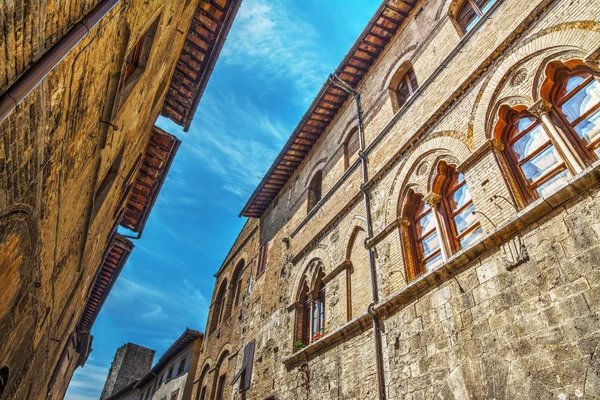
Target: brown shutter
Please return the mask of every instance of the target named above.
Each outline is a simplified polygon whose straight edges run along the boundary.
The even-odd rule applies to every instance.
[[[245,346],[244,353],[244,370],[242,386],[242,390],[246,390],[250,388],[251,382],[252,373],[253,365],[253,361],[255,345],[255,340],[253,340]]]

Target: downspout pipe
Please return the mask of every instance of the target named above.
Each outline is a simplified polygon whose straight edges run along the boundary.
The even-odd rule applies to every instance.
[[[371,213],[370,200],[366,185],[369,179],[368,172],[367,158],[365,152],[365,140],[362,123],[362,119],[360,101],[360,94],[338,76],[334,73],[329,79],[332,84],[349,94],[353,96],[356,105],[357,125],[360,147],[358,155],[361,161],[362,175],[362,182],[360,186],[360,190],[363,195],[365,210],[365,216],[367,233],[367,237],[364,244],[368,251],[372,294],[372,302],[368,307],[368,313],[371,315],[373,322],[375,355],[376,359],[376,368],[378,395],[378,400],[386,400],[382,350],[380,329],[377,316],[373,311],[373,307],[377,305],[379,302],[374,249],[366,244],[373,236],[372,220]]]
[[[22,75],[0,98],[0,124],[4,121],[17,107],[43,80],[98,23],[122,0],[104,0],[94,8],[63,37]]]

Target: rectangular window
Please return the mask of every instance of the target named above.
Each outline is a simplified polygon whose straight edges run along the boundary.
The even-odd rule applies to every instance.
[[[224,396],[226,380],[226,375],[223,375],[219,377],[217,392],[216,400],[223,400]]]
[[[173,375],[174,367],[171,367],[169,370],[167,377],[167,380],[169,380],[173,378]]]
[[[261,246],[259,256],[257,272],[257,276],[260,276],[266,270],[267,262],[268,242],[267,242]]]
[[[184,371],[186,361],[185,357],[182,361],[181,359],[177,372],[177,375],[181,375]]]
[[[178,390],[172,392],[170,399],[171,400],[176,400],[178,399],[179,389],[176,389]]]

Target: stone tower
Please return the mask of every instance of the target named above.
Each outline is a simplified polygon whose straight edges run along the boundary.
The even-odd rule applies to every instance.
[[[101,395],[100,400],[106,399],[124,387],[131,382],[140,378],[149,371],[152,366],[153,359],[156,351],[151,349],[131,343],[126,343],[117,350],[114,358],[104,387]]]

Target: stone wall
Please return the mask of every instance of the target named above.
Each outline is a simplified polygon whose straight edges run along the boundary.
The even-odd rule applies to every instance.
[[[7,372],[7,379],[0,389],[0,399],[31,399],[62,398],[75,368],[85,361],[74,354],[76,326],[111,235],[115,228],[126,187],[122,184],[145,149],[158,115],[197,2],[150,0],[142,2],[119,2],[26,98],[0,126],[0,293],[0,369]],[[98,1],[37,1],[9,2],[0,7],[0,20],[6,40],[1,40],[0,90],[4,91],[69,30],[96,5]],[[149,56],[136,76],[137,82],[124,91],[119,82],[125,73],[125,58],[155,21],[158,25]]]
[[[378,399],[375,337],[381,339],[382,392],[387,399],[442,399],[490,398],[505,399],[596,398],[599,394],[597,353],[600,325],[596,309],[600,242],[599,160],[569,161],[569,179],[536,199],[527,199],[520,190],[518,177],[510,168],[496,127],[501,107],[521,107],[542,120],[537,108],[544,100],[542,89],[550,62],[582,65],[598,79],[600,39],[597,0],[498,1],[469,34],[461,34],[449,14],[460,2],[453,0],[422,1],[358,86],[364,123],[368,179],[365,185],[371,209],[372,235],[367,230],[360,160],[355,159],[346,170],[342,145],[356,123],[355,103],[350,98],[260,219],[249,221],[231,251],[244,247],[248,259],[257,259],[260,246],[269,245],[266,273],[244,272],[248,287],[241,311],[215,324],[215,333],[208,332],[198,368],[196,394],[213,395],[225,359],[228,377],[242,370],[245,345],[256,339],[251,386],[246,392],[246,399]],[[459,250],[444,248],[444,262],[413,279],[409,272],[414,257],[403,211],[409,190],[434,200],[441,161],[464,174],[482,231],[481,238]],[[312,282],[321,269],[325,274],[325,337],[295,346],[302,282]],[[388,86],[396,73],[407,65],[413,66],[420,89],[404,108],[397,110]],[[307,187],[315,172],[323,171],[323,198],[309,214],[307,207]],[[230,255],[217,275],[215,294],[237,265]],[[557,141],[566,131],[555,116],[542,127]],[[259,228],[258,242],[249,247],[245,238],[251,224]],[[238,384],[227,388],[224,399],[242,399]],[[375,276],[371,272],[365,240],[373,252]],[[209,327],[219,304],[213,299]],[[378,292],[371,290],[374,278]]]
[[[106,399],[126,386],[130,383],[144,376],[151,369],[155,351],[132,343],[127,343],[118,349],[112,362],[107,379],[100,398],[102,400]]]

